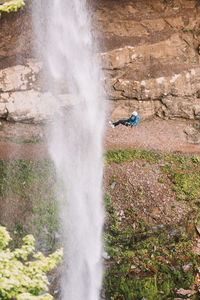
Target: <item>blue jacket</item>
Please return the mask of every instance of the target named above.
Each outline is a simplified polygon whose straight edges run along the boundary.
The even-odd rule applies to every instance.
[[[135,116],[132,115],[127,121],[131,126],[136,126],[140,119],[139,115]]]

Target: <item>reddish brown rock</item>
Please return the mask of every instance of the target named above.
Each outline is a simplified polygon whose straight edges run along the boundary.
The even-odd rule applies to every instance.
[[[133,109],[137,109],[143,119],[158,115],[165,118],[177,118],[200,119],[200,106],[198,94],[200,89],[200,56],[199,52],[200,38],[199,32],[200,12],[199,0],[174,0],[170,1],[156,0],[133,1],[129,0],[120,1],[112,0],[101,0],[97,1],[91,0],[90,2],[92,13],[92,30],[99,44],[99,51],[98,56],[104,70],[104,76],[103,80],[108,100],[110,100],[110,113],[112,118],[119,118],[128,115]],[[33,36],[30,7],[28,0],[25,8],[16,13],[4,14],[0,20],[0,93],[33,90],[38,90],[35,80],[40,74],[40,69],[34,69],[27,65],[27,58],[34,57]],[[32,106],[36,105],[31,96]],[[2,100],[5,95],[0,95]],[[10,94],[11,98],[15,96]]]

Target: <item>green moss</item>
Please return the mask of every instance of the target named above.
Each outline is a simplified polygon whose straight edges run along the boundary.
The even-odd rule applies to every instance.
[[[105,201],[109,220],[105,229],[105,246],[110,258],[104,280],[104,286],[106,293],[106,299],[125,299],[138,300],[143,298],[155,300],[161,300],[177,298],[176,289],[181,288],[189,289],[194,282],[194,278],[200,261],[197,255],[193,253],[192,238],[192,234],[189,235],[180,228],[178,224],[171,226],[158,227],[154,229],[147,224],[144,220],[138,218],[136,211],[130,207],[124,209],[124,213],[126,220],[122,224],[115,215],[115,208],[111,203],[110,195]],[[166,182],[166,178],[170,189],[174,192],[176,199],[182,201],[187,201],[188,209],[192,209],[193,215],[198,215],[198,208],[195,212],[191,203],[197,203],[200,198],[200,165],[198,156],[184,156],[177,154],[163,154],[152,151],[128,150],[116,150],[108,151],[105,155],[106,163],[120,163],[129,162],[134,160],[141,161],[143,166],[147,164],[155,164],[162,172],[157,181],[162,184]],[[130,189],[134,196],[135,201],[144,201],[144,195],[143,186],[133,188],[134,191]],[[124,200],[127,205],[132,203],[129,188],[129,183],[125,182],[120,192],[124,192]],[[188,272],[183,272],[183,265],[191,263],[192,267]],[[198,295],[194,295],[191,299],[198,299]],[[176,205],[171,206],[172,210],[176,209]],[[134,223],[134,229],[130,225]],[[118,182],[117,176],[114,181]]]
[[[182,31],[185,33],[190,33],[198,35],[200,35],[200,31],[195,29],[186,29]]]
[[[159,183],[163,184],[164,183],[164,179],[161,177],[159,177],[158,180]]]
[[[127,300],[142,299],[142,297],[149,299],[149,300],[164,299],[164,298],[159,297],[157,286],[156,275],[154,276],[155,277],[138,280],[134,280],[134,281],[124,277],[118,278],[117,279],[114,275],[107,283],[107,287],[113,286],[114,290],[109,291],[112,295],[113,299],[119,299],[119,296],[122,296]]]
[[[178,154],[171,154],[163,153],[163,154],[155,151],[149,150],[143,150],[121,149],[113,149],[115,150],[110,150],[106,152],[104,156],[105,158],[105,162],[109,164],[112,163],[117,163],[119,164],[124,162],[128,162],[132,161],[136,159],[143,160],[151,164],[156,164],[162,161],[169,165],[167,166],[169,167],[176,164],[178,166],[185,169],[186,168],[191,168],[191,166],[190,161],[194,164],[198,165],[200,161],[200,157],[196,155],[191,158],[189,157]],[[144,167],[147,164],[143,164]]]
[[[5,202],[5,198],[9,201],[8,205],[10,208],[18,206],[18,202],[22,208],[22,212],[18,211],[17,213],[24,219],[23,211],[29,218],[25,218],[26,221],[23,228],[27,228],[37,237],[40,242],[43,238],[43,245],[51,250],[55,246],[55,238],[54,234],[58,229],[58,217],[56,201],[56,192],[55,169],[51,159],[44,159],[42,160],[13,160],[8,162],[0,161],[0,200]],[[17,229],[19,229],[18,223],[16,223],[15,216],[13,216],[13,220],[9,220],[14,231],[16,231],[16,236],[15,243],[20,236],[21,232]]]
[[[3,142],[9,142],[17,144],[23,144],[34,143],[38,143],[45,142],[45,139],[39,138],[22,139],[16,138],[18,139],[14,138],[0,138],[0,141]]]
[[[136,156],[137,151],[134,151],[130,149],[128,150],[112,150],[108,151],[105,155],[105,159],[106,163],[120,163],[125,162],[132,161]]]
[[[176,296],[175,290],[178,286],[187,289],[188,289],[195,279],[191,273],[185,274],[180,271],[172,271],[164,269],[160,269],[159,272],[164,272],[160,274],[149,275],[144,278],[138,278],[130,279],[126,272],[124,268],[119,268],[117,271],[114,267],[111,274],[105,276],[104,282],[104,286],[106,290],[107,299],[119,299],[121,295],[126,299],[134,300],[145,298],[151,300],[158,299],[156,300],[169,299],[174,299]]]
[[[143,220],[137,220],[137,224],[135,229],[127,225],[119,229],[119,221],[115,214],[115,209],[110,210],[108,205],[109,213],[109,220],[104,237],[106,250],[110,257],[109,266],[106,270],[104,280],[104,286],[106,299],[125,299],[136,300],[144,298],[153,300],[156,299],[161,300],[177,298],[176,289],[181,288],[189,289],[194,282],[195,273],[198,267],[199,261],[198,257],[192,251],[192,244],[190,238],[185,231],[182,233],[178,226],[175,228],[168,226],[155,228],[153,232]],[[188,263],[192,264],[190,271],[184,273],[182,266]],[[176,235],[169,233],[175,229],[177,230]],[[194,295],[192,299],[198,299],[198,295]],[[129,211],[131,215],[135,213]]]
[[[120,163],[133,161],[135,159],[139,159],[144,160],[151,164],[155,163],[161,159],[162,157],[163,156],[159,153],[154,151],[140,150],[142,151],[129,149],[123,150],[119,149],[121,150],[111,150],[107,152],[106,151],[105,158],[106,163]]]
[[[178,196],[177,196],[181,201],[181,199],[190,200],[199,199],[200,197],[200,175],[199,170],[193,170],[193,172],[189,172],[191,173],[180,171],[180,169],[178,168],[165,169],[165,173],[167,173],[170,179],[174,185],[173,190],[177,192]]]
[[[165,239],[165,244],[162,244],[158,237],[157,243],[155,239],[150,239],[135,244],[129,245],[129,249],[132,248],[132,250],[124,250],[128,247],[124,245],[120,247],[116,239],[112,240],[113,247],[110,246],[111,249],[115,249],[111,258],[111,262],[114,258],[115,264],[111,263],[110,267],[106,272],[104,280],[104,287],[106,291],[107,299],[119,299],[121,295],[126,299],[142,299],[142,297],[149,299],[167,299],[167,297],[172,297],[176,296],[175,290],[182,287],[183,288],[188,289],[194,281],[194,277],[193,270],[185,273],[178,264],[171,264],[167,261],[171,261],[172,257],[170,252],[165,247],[167,243]],[[174,262],[185,253],[181,247],[178,254],[176,251],[174,254]],[[187,259],[193,264],[192,256]],[[158,248],[155,252],[155,244],[159,245]],[[135,268],[139,270],[137,273],[133,273]],[[185,263],[180,260],[180,266]],[[161,256],[164,263],[159,260]]]
[[[184,200],[188,201],[193,200],[198,200],[200,197],[200,157],[196,155],[191,158],[190,157],[173,154],[163,154],[153,151],[141,150],[134,150],[128,149],[126,150],[112,150],[108,151],[105,155],[105,159],[106,163],[118,163],[129,162],[135,160],[144,160],[151,164],[159,164],[161,161],[162,163],[161,169],[164,175],[167,175],[173,184],[172,190],[176,193],[177,200]],[[163,177],[159,177],[158,180],[159,183],[164,183],[165,181]]]
[[[39,138],[30,138],[32,139],[18,140],[13,140],[11,141],[17,144],[29,144],[32,143],[30,144],[35,143],[40,143],[44,141],[43,139]]]

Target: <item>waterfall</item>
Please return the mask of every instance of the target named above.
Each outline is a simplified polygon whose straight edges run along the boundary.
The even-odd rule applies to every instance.
[[[102,247],[102,229],[104,215],[102,201],[102,175],[103,171],[102,150],[102,141],[104,126],[104,106],[102,98],[102,90],[99,77],[99,68],[96,53],[96,46],[91,32],[90,15],[87,8],[87,2],[83,0],[58,0],[46,1],[33,1],[33,21],[35,25],[36,37],[39,41],[40,47],[38,54],[43,59],[45,67],[42,79],[46,88],[55,98],[55,113],[48,132],[48,142],[50,155],[55,163],[57,174],[61,187],[57,195],[62,227],[62,236],[66,257],[66,270],[63,274],[62,281],[62,300],[97,300],[101,289],[102,273],[101,253]],[[66,94],[75,100],[69,107],[63,105]]]

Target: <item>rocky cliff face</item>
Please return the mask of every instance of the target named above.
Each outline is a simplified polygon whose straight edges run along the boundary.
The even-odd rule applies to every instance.
[[[125,0],[121,1],[113,0],[93,0],[91,4],[92,8],[92,22],[94,34],[99,42],[99,51],[97,55],[102,64],[105,76],[102,78],[110,104],[110,114],[113,119],[126,117],[133,110],[138,110],[143,119],[156,115],[165,118],[175,118],[200,119],[200,15],[200,0]],[[41,64],[33,60],[32,35],[33,36],[28,5],[25,10],[14,14],[4,15],[0,22],[0,117],[7,120],[37,123],[46,120],[54,109],[50,104],[52,96],[42,90],[37,81],[41,71]],[[66,105],[72,102],[72,98],[68,95],[62,96]]]
[[[105,81],[108,98],[112,101],[113,105],[112,118],[125,116],[133,109],[138,109],[143,117],[147,117],[157,114],[162,117],[173,118],[179,118],[200,119],[200,70],[199,66],[200,58],[199,46],[200,42],[200,5],[199,1],[181,0],[161,1],[163,0],[141,1],[138,0],[134,1],[97,1],[93,18],[96,30],[103,51],[100,55],[106,75]]]

